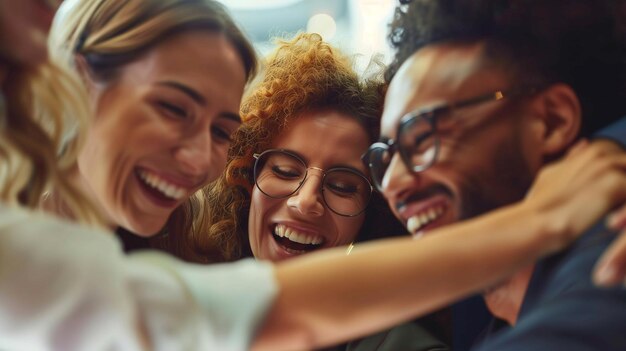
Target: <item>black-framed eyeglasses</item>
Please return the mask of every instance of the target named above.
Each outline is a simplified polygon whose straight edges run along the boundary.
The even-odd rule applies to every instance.
[[[449,104],[427,109],[420,109],[410,112],[402,117],[398,126],[395,140],[380,141],[372,144],[362,158],[365,164],[369,169],[374,184],[378,190],[382,191],[382,182],[394,153],[398,151],[405,166],[413,173],[423,172],[436,162],[440,147],[440,139],[437,131],[438,117],[447,114],[457,109],[492,101],[496,101],[516,96],[533,94],[538,90],[534,89],[518,89],[505,91],[499,90],[492,93]]]
[[[367,177],[358,171],[347,167],[337,167],[325,170],[315,167],[308,167],[304,161],[295,153],[281,149],[270,149],[252,156],[256,159],[254,166],[254,180],[257,188],[264,194],[272,198],[286,198],[297,192],[306,181],[309,169],[316,170],[322,172],[321,192],[324,203],[331,211],[341,216],[352,217],[359,215],[366,209],[371,197],[373,187]]]

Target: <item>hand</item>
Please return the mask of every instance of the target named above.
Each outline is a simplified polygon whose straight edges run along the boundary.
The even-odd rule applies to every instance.
[[[590,143],[585,141],[580,142],[573,147],[565,158],[543,168],[536,179],[524,202],[533,209],[534,213],[545,218],[547,232],[556,234],[556,249],[560,249],[575,239],[585,230],[595,222],[618,206],[623,206],[626,201],[626,152],[613,142],[606,140],[599,140]],[[617,212],[626,217],[626,209]],[[624,254],[626,262],[626,251]]]
[[[617,231],[621,231],[620,236],[607,250],[597,263],[593,277],[595,284],[603,286],[612,286],[621,283],[626,285],[626,204],[619,209],[613,212],[607,219],[607,228]]]

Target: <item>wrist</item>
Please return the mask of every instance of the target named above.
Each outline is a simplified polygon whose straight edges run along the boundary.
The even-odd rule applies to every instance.
[[[538,206],[531,201],[525,200],[517,205],[519,213],[519,218],[523,218],[523,223],[528,229],[532,243],[543,256],[553,253],[560,250],[570,243],[574,237],[568,218],[564,214],[563,208],[561,207],[550,209]]]

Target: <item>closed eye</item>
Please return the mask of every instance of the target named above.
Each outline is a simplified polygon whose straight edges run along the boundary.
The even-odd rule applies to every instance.
[[[225,142],[230,142],[232,141],[231,136],[227,131],[222,128],[217,126],[213,126],[212,128],[211,126],[211,133],[215,136],[218,141]]]
[[[357,186],[353,184],[345,183],[336,183],[328,182],[326,185],[329,189],[336,193],[344,195],[348,195],[353,194],[357,192]]]
[[[300,173],[294,170],[293,170],[286,168],[282,168],[279,166],[273,166],[272,169],[273,173],[282,178],[287,179],[295,179],[300,178]]]
[[[414,138],[414,145],[419,145],[423,143],[425,141],[431,138],[434,134],[432,131],[428,131],[430,132],[423,133],[419,135]]]
[[[158,100],[157,105],[168,114],[180,118],[185,118],[188,116],[187,111],[183,108],[177,105],[164,101],[159,101]]]

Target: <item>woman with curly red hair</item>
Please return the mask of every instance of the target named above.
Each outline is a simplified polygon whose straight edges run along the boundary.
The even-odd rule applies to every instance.
[[[243,125],[233,137],[225,174],[202,191],[207,202],[206,209],[197,212],[193,228],[182,226],[183,230],[170,236],[168,245],[184,259],[200,262],[229,261],[253,255],[258,259],[275,261],[323,248],[346,245],[356,240],[362,241],[388,234],[402,234],[406,232],[393,217],[381,197],[372,190],[366,168],[359,158],[378,135],[384,90],[380,75],[373,73],[369,79],[361,79],[354,69],[354,61],[327,43],[318,34],[299,34],[292,38],[279,41],[277,49],[266,59],[264,72],[241,105]],[[286,175],[267,170],[278,163],[295,173]],[[285,213],[268,213],[269,208],[285,204]],[[279,189],[271,189],[277,180]]]
[[[227,261],[253,256],[258,260],[277,262],[321,249],[342,246],[350,250],[352,242],[369,240],[407,232],[392,215],[381,196],[373,191],[366,166],[360,157],[376,139],[379,133],[384,87],[379,76],[374,75],[369,79],[360,79],[352,59],[322,40],[318,34],[299,34],[290,39],[279,40],[277,49],[266,59],[264,71],[249,95],[244,99],[241,109],[243,124],[233,138],[225,174],[202,191],[208,203],[205,211],[197,214],[195,225],[190,231],[170,233],[168,246],[185,260],[205,263]],[[436,347],[442,350],[448,349],[442,339],[450,343],[445,313],[430,315],[376,335],[351,343],[349,349],[372,350],[384,340],[385,346],[392,349],[425,350]]]
[[[484,287],[538,257],[562,247],[580,228],[555,233],[548,224],[541,231],[529,232],[524,225],[529,213],[540,225],[551,219],[536,210],[561,203],[563,198],[581,201],[570,189],[549,189],[499,213],[446,229],[431,239],[417,243],[405,237],[374,244],[364,244],[349,256],[337,248],[274,264],[251,261],[212,267],[187,265],[155,252],[124,256],[110,232],[81,225],[99,217],[86,215],[88,206],[103,216],[102,208],[79,196],[67,203],[77,224],[26,211],[25,206],[35,207],[43,191],[60,181],[65,171],[74,169],[78,148],[66,138],[86,137],[85,125],[65,129],[60,122],[76,122],[77,115],[46,116],[42,111],[60,112],[77,101],[63,100],[57,109],[29,98],[28,89],[18,84],[15,75],[25,73],[41,60],[26,62],[17,45],[45,37],[52,11],[48,11],[35,35],[26,19],[44,3],[38,0],[16,2],[0,0],[0,96],[2,208],[0,215],[0,274],[4,284],[0,284],[1,349],[93,350],[114,349],[131,350],[160,349],[279,350],[308,349],[335,343],[393,325]],[[64,2],[62,13],[74,15],[84,25],[83,31],[71,31],[73,42],[66,49],[85,49],[80,55],[69,55],[88,78],[111,78],[109,88],[125,88],[123,92],[137,94],[131,88],[132,79],[116,83],[116,79],[139,78],[125,71],[116,73],[111,64],[133,65],[134,69],[162,67],[134,62],[149,58],[167,63],[166,55],[179,53],[171,48],[173,37],[164,40],[147,56],[117,56],[119,45],[113,45],[114,52],[95,54],[95,45],[125,33],[129,39],[145,39],[144,34],[154,35],[155,14],[164,14],[180,6],[216,7],[212,0],[86,0]],[[227,46],[231,54],[236,49],[215,26],[191,26],[172,34],[189,48],[203,47],[199,36]],[[181,109],[159,98],[146,99],[173,124]],[[126,99],[125,107],[133,109],[142,106],[117,90],[115,104],[108,98],[100,107],[109,109]],[[355,215],[354,208],[343,205],[359,203],[324,199],[337,214]],[[512,232],[514,240],[482,234],[495,228]],[[189,132],[215,133],[223,140],[224,134],[203,123],[202,128],[187,128]],[[242,88],[247,65],[237,60],[236,69]],[[103,24],[111,24],[111,28],[95,38],[87,35]],[[104,15],[103,21],[76,12],[82,8]],[[578,216],[580,226],[593,219],[586,208]],[[181,85],[166,79],[159,88],[181,90]],[[322,176],[318,165],[306,168],[311,178]],[[459,280],[439,278],[447,273],[464,271]],[[60,101],[62,90],[54,90],[47,103]],[[196,18],[196,7],[187,7],[184,18]],[[332,188],[355,189],[340,182],[326,182]],[[12,32],[25,35],[20,41],[5,40]],[[475,239],[471,250],[459,239],[469,237]],[[149,28],[127,34],[146,20]],[[225,162],[217,162],[211,170],[215,177]],[[45,46],[42,41],[30,48],[45,53]],[[224,88],[219,86],[209,97],[218,99]],[[281,167],[273,167],[288,177],[293,173]],[[106,88],[106,83],[95,81],[93,89]],[[475,260],[483,253],[489,252],[489,260]],[[207,156],[215,156],[218,151],[206,147]],[[558,168],[545,176],[559,178]],[[42,161],[47,165],[45,174],[38,171]],[[265,185],[259,187],[269,194],[277,194]],[[151,148],[164,140],[151,139]],[[214,73],[228,72],[226,64]],[[77,195],[68,184],[65,193]],[[218,18],[229,18],[221,10]],[[307,192],[314,187],[305,182]],[[114,112],[107,117],[120,118]]]

